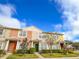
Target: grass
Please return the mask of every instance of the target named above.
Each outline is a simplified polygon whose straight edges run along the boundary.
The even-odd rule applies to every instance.
[[[41,54],[43,57],[48,58],[53,58],[57,57],[55,58],[64,57],[75,57],[79,56],[79,53],[74,53],[70,54],[72,53],[67,54],[57,53],[52,53],[51,55],[49,54]]]
[[[34,54],[23,54],[25,55],[21,54],[12,54],[14,55],[10,55],[7,59],[18,59],[29,58],[37,58],[39,57]]]

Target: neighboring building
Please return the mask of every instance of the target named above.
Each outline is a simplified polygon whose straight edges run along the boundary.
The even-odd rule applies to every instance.
[[[21,29],[11,28],[5,27],[1,25],[0,26],[0,49],[4,49],[6,51],[12,51],[16,50],[20,48],[19,46],[21,42],[21,39],[18,35],[19,31],[21,31]]]
[[[50,33],[52,32],[48,33],[50,32],[44,32],[41,30],[33,26],[27,27],[22,29],[10,28],[2,26],[0,26],[0,49],[4,49],[6,51],[13,51],[17,50],[21,48],[20,46],[24,39],[27,39],[27,43],[28,47],[27,45],[28,49],[32,48],[36,48],[36,51],[39,51],[43,49],[49,49],[49,48],[46,42],[45,41],[47,38],[47,36],[45,35],[50,34],[54,35],[55,40],[59,43],[53,45],[52,48],[56,49],[60,49],[60,43],[64,41],[63,34],[55,33]]]
[[[64,44],[64,39],[63,34],[58,33],[54,32],[56,33],[52,32],[42,32],[41,37],[43,41],[41,42],[44,42],[40,45],[42,45],[42,49],[49,49],[49,44],[48,43],[52,44],[51,43],[50,41],[54,41],[52,42],[53,44],[52,45],[52,49],[61,49],[61,44]],[[50,38],[51,36],[52,38],[51,39],[53,40],[50,40]]]

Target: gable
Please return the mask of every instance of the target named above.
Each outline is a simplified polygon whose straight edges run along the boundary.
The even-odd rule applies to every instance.
[[[24,30],[28,31],[32,31],[41,32],[43,31],[34,26],[29,26],[31,27],[24,28]]]

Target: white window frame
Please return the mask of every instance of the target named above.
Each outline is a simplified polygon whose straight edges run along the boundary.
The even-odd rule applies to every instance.
[[[19,36],[26,36],[27,35],[26,31],[20,31]]]

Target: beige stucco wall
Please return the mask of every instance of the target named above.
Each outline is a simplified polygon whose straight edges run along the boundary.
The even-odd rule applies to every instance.
[[[5,30],[4,33],[5,38],[9,38],[10,36],[10,29],[3,29]]]
[[[33,31],[32,34],[32,40],[40,40],[40,36],[39,38],[40,35],[40,32],[37,32]]]
[[[32,26],[22,29],[26,31],[26,32],[31,31],[32,33],[32,39],[30,40],[35,40],[40,39],[39,36],[41,32],[42,34],[42,30],[39,29],[33,26]]]

